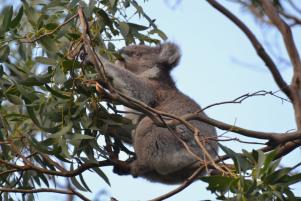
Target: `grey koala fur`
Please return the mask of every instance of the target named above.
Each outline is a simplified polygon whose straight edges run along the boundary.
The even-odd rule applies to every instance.
[[[201,109],[197,103],[177,89],[170,73],[173,68],[177,66],[181,56],[178,46],[172,43],[165,43],[153,47],[142,45],[135,45],[124,47],[120,52],[124,60],[119,61],[115,64],[105,63],[104,68],[107,75],[111,80],[114,87],[118,90],[133,98],[137,99],[158,110],[181,116],[186,114],[195,112]],[[137,125],[135,130],[132,135],[132,142],[134,149],[137,159],[130,163],[131,173],[134,177],[139,176],[146,178],[151,181],[159,182],[169,184],[173,184],[182,182],[186,179],[200,166],[200,162],[186,150],[182,143],[175,135],[184,141],[196,155],[203,159],[204,155],[195,140],[192,132],[183,125],[179,125],[172,127],[173,133],[166,128],[157,126],[149,117],[136,115],[127,115],[127,117],[133,120]],[[216,137],[216,132],[215,128],[207,124],[194,120],[188,121],[199,129],[201,134],[200,138],[205,137]],[[205,146],[212,158],[216,158],[218,149],[216,140],[207,140]],[[206,115],[202,113],[199,115]]]

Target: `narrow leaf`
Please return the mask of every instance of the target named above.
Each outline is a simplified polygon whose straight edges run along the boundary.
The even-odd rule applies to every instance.
[[[5,62],[7,59],[10,52],[10,49],[8,45],[3,45],[5,46],[0,47],[0,62]]]
[[[18,13],[15,18],[11,21],[10,26],[10,28],[14,28],[20,24],[21,19],[23,15],[23,6],[21,6],[18,12]]]
[[[7,6],[9,7],[4,8],[4,13],[3,11],[4,19],[3,17],[2,28],[5,30],[3,31],[7,31],[11,22],[12,17],[13,13],[13,7],[11,6]]]

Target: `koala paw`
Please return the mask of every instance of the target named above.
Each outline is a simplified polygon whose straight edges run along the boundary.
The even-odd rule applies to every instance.
[[[115,173],[119,175],[128,175],[132,172],[130,170],[130,166],[129,164],[125,162],[119,161],[118,163],[114,164],[113,171]]]
[[[131,168],[131,173],[133,177],[137,177],[146,173],[150,171],[149,165],[148,167],[146,164],[140,164],[137,160],[135,161],[134,161],[130,164]]]

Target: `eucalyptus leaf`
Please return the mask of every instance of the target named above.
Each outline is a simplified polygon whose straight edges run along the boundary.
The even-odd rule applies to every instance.
[[[7,45],[3,45],[5,46],[0,47],[0,62],[5,62],[7,60],[8,56],[10,53],[10,47]]]
[[[23,14],[23,6],[21,6],[15,18],[11,21],[10,26],[10,28],[14,28],[18,26],[19,24],[20,26],[20,22],[22,18]]]
[[[56,65],[57,61],[54,59],[46,57],[38,56],[39,57],[35,57],[35,61],[43,64],[52,65]]]
[[[7,31],[10,25],[13,13],[13,6],[8,6],[4,8],[3,16],[4,16],[2,23],[2,29],[4,29],[4,31]]]
[[[129,25],[127,23],[123,22],[119,22],[119,28],[121,32],[122,35],[126,38],[128,36],[130,29]]]

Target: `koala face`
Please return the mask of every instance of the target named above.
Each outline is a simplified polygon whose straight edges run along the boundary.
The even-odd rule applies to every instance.
[[[122,61],[121,62],[126,69],[136,74],[140,74],[150,69],[156,65],[156,57],[158,57],[159,51],[160,50],[156,47],[152,47],[141,45],[131,45],[133,46],[128,46],[120,50],[121,56],[122,56],[124,60]]]
[[[123,67],[132,72],[136,74],[141,74],[154,68],[158,68],[158,70],[164,72],[169,72],[175,66],[176,66],[180,58],[180,53],[178,47],[174,44],[170,43],[161,44],[153,47],[142,45],[134,45],[125,47],[120,50],[121,55],[124,60],[119,62]]]

